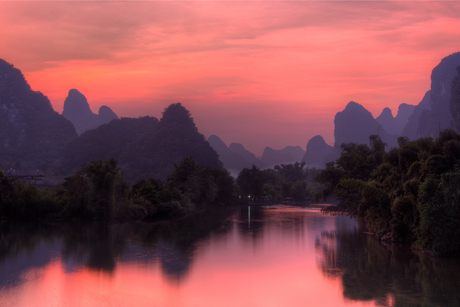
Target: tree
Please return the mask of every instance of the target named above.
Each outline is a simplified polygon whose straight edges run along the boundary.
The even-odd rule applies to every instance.
[[[200,205],[205,203],[214,201],[217,196],[217,187],[214,182],[214,178],[209,174],[203,166],[197,164],[194,159],[190,157],[185,157],[178,165],[174,164],[175,168],[173,172],[168,178],[168,185],[171,187],[178,188],[184,196],[191,200],[195,204]]]
[[[288,181],[294,182],[299,181],[306,180],[308,176],[309,172],[308,169],[304,169],[305,165],[305,161],[301,163],[297,162],[293,164],[287,164],[276,165],[274,168],[278,173]]]
[[[253,167],[249,169],[247,168],[243,169],[239,174],[236,181],[239,189],[240,195],[243,199],[249,199],[256,200],[260,198],[263,194],[263,187],[265,182],[263,173],[260,169],[253,165]]]
[[[66,191],[66,195],[69,202],[73,203],[72,214],[76,211],[85,216],[90,215],[97,219],[111,219],[115,205],[118,203],[126,200],[128,196],[129,188],[128,184],[123,180],[123,175],[117,165],[117,161],[113,159],[104,162],[100,161],[94,161],[87,165],[85,165],[73,176],[66,178],[63,185]]]

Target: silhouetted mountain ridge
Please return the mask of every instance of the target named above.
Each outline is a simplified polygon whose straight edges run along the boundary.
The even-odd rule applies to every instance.
[[[452,82],[457,73],[456,69],[460,64],[460,52],[456,52],[442,59],[440,63],[433,69],[431,76],[430,106],[431,108],[429,126],[424,135],[422,136],[428,136],[435,137],[439,135],[439,131],[451,127],[452,115],[450,111],[449,104],[451,97],[451,88]]]
[[[377,122],[385,129],[393,124],[394,118],[391,109],[387,107],[385,107],[382,111],[382,112],[376,119]]]
[[[139,179],[152,177],[165,180],[167,176],[171,174],[174,169],[174,164],[179,162],[186,157],[192,157],[198,164],[215,168],[223,168],[222,162],[220,161],[216,152],[199,132],[188,110],[179,103],[175,103],[166,108],[157,126],[153,129],[148,131],[132,144],[124,153],[122,157],[125,162],[120,164],[131,171],[131,179]]]
[[[85,96],[76,89],[71,89],[64,103],[64,110],[61,116],[53,110],[49,101],[42,93],[32,91],[21,72],[5,61],[0,60],[0,167],[4,168],[15,164],[27,168],[51,167],[59,158],[59,173],[68,174],[91,160],[116,158],[130,179],[153,177],[165,179],[182,158],[191,156],[200,164],[221,168],[223,164],[228,169],[241,170],[255,165],[260,168],[271,167],[275,165],[304,161],[310,166],[321,166],[338,156],[341,144],[350,142],[369,144],[369,135],[378,134],[389,148],[397,146],[396,137],[403,135],[413,139],[426,136],[437,136],[440,131],[454,124],[449,104],[453,85],[456,90],[460,85],[451,84],[457,74],[456,68],[460,65],[460,52],[445,57],[433,70],[431,76],[431,88],[416,107],[402,102],[394,118],[390,108],[384,108],[381,114],[376,118],[360,104],[352,101],[341,111],[336,114],[334,121],[334,147],[329,146],[320,135],[315,136],[308,142],[306,152],[299,146],[289,146],[278,151],[267,146],[259,159],[237,142],[228,146],[214,134],[207,141],[199,132],[189,112],[179,103],[167,107],[160,121],[152,117],[114,120],[119,118],[108,106],[101,106],[97,115],[93,113]]]
[[[72,174],[76,171],[85,163],[100,160],[105,161],[113,158],[118,160],[120,166],[125,162],[124,153],[131,145],[148,131],[155,129],[158,123],[158,119],[147,116],[138,118],[124,118],[102,125],[95,129],[89,130],[85,132],[70,142],[65,148],[62,158],[59,160],[57,168],[58,174],[62,176],[67,176]],[[132,177],[127,173],[127,177]]]
[[[222,164],[215,151],[198,131],[188,110],[183,107],[179,102],[166,108],[160,121],[153,117],[129,118],[124,118],[102,125],[96,129],[85,132],[81,136],[66,147],[65,155],[60,162],[60,175],[70,174],[83,163],[88,163],[93,160],[104,160],[112,158],[117,159],[120,167],[124,172],[127,179],[133,182],[151,177],[163,180],[175,169],[174,164],[178,164],[184,157],[192,157],[198,164],[222,169]]]
[[[46,96],[39,92],[32,91],[20,70],[0,58],[0,169],[12,167],[33,170],[40,168],[48,168],[61,154],[66,143],[77,137],[75,130],[71,123],[62,116],[55,112]]]
[[[361,105],[355,102],[351,101],[347,105],[343,111],[337,113],[334,121],[335,127],[334,131],[335,141],[334,147],[340,148],[341,144],[351,142],[363,144],[369,144],[369,136],[373,134],[379,135],[386,144],[390,147],[396,147],[397,143],[396,141],[397,137],[389,135],[373,117],[372,114]]]
[[[325,157],[332,153],[334,149],[334,147],[327,144],[321,135],[317,135],[310,139],[306,147],[306,151],[304,156],[302,160],[306,165],[308,167],[324,168],[325,164]]]
[[[398,106],[398,112],[396,117],[393,117],[391,110],[388,108],[384,108],[381,114],[375,119],[384,129],[388,134],[393,135],[402,135],[404,128],[407,123],[409,118],[414,112],[415,106],[404,103]]]
[[[222,162],[224,167],[228,170],[233,170],[238,172],[245,168],[251,167],[250,163],[240,155],[230,149],[226,145],[220,138],[215,135],[211,135],[207,140],[211,146],[218,154],[219,158]]]
[[[114,119],[118,119],[118,117],[109,107],[105,106],[101,106],[99,110],[99,114],[94,114],[91,110],[88,102],[85,96],[76,89],[70,89],[67,97],[64,102],[64,107],[62,115],[67,119],[72,122],[76,130],[79,135],[88,130],[96,128],[101,125],[109,122]]]
[[[243,157],[249,164],[250,166],[254,165],[259,168],[263,168],[267,166],[261,161],[251,152],[245,149],[245,148],[242,144],[238,143],[232,143],[229,145],[229,149]]]
[[[402,135],[407,137],[411,140],[415,140],[419,138],[423,135],[426,135],[427,133],[426,129],[428,129],[429,119],[430,102],[430,98],[431,92],[427,91],[423,98],[420,102],[415,108],[413,114],[409,117],[407,122],[404,128]],[[421,125],[419,129],[419,124],[423,111],[427,112],[425,117],[429,116],[426,122],[426,125]]]
[[[269,147],[266,147],[260,160],[269,167],[276,165],[293,163],[297,162],[301,162],[305,153],[305,151],[299,146],[288,146],[280,150],[275,150]]]

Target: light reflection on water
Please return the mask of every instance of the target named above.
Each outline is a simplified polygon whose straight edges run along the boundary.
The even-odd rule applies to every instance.
[[[355,221],[345,217],[324,216],[318,210],[276,207],[240,207],[221,209],[187,219],[150,224],[113,225],[97,224],[80,225],[64,224],[0,224],[0,306],[377,306],[457,306],[459,295],[454,291],[459,284],[459,262],[455,259],[428,259],[414,255],[408,248],[389,249],[362,233]],[[446,281],[434,286],[429,279],[446,275]]]

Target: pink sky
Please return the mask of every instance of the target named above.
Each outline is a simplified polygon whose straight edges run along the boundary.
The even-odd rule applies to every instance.
[[[433,2],[429,1],[399,2],[368,1],[349,2],[299,1],[282,2],[266,1],[218,1],[104,2],[0,2],[0,57],[21,70],[32,88],[47,95],[55,110],[61,113],[69,89],[76,88],[86,96],[94,112],[102,105],[108,105],[120,116],[134,117],[148,115],[161,117],[161,111],[171,103],[180,102],[191,111],[200,132],[207,136],[215,133],[226,143],[239,142],[259,156],[266,145],[279,150],[288,145],[305,146],[311,137],[321,134],[329,144],[333,144],[334,116],[351,100],[360,103],[377,117],[386,105],[396,114],[399,103],[418,104],[430,86],[430,73],[443,57],[460,50],[460,3],[456,1]]]

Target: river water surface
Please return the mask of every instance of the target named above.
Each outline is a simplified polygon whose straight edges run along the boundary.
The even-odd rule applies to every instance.
[[[56,223],[0,223],[0,306],[191,306],[450,306],[460,306],[460,263],[458,259],[428,257],[416,254],[406,247],[386,247],[363,233],[356,221],[349,218],[323,215],[315,208],[249,207],[223,208],[182,220],[147,224],[139,223],[121,225]]]

